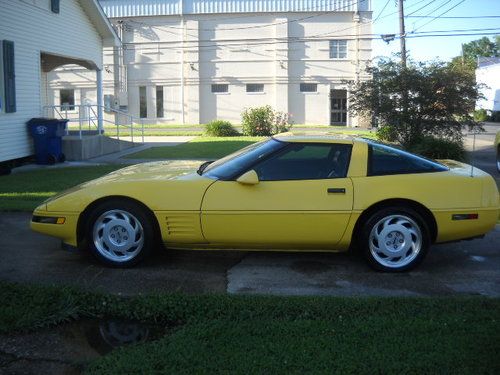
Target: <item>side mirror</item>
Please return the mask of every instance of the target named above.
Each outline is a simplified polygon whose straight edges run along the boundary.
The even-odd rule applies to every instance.
[[[236,181],[241,184],[246,185],[255,185],[259,183],[259,179],[257,174],[254,170],[250,170],[239,177]]]

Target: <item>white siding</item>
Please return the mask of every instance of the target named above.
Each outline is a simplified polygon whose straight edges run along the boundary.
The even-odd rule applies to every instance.
[[[7,160],[28,156],[33,153],[31,140],[27,132],[26,121],[33,117],[40,117],[42,103],[41,70],[40,53],[45,52],[68,57],[88,60],[94,62],[98,67],[102,67],[102,40],[77,0],[65,0],[60,2],[60,14],[55,14],[50,11],[49,1],[38,1],[33,6],[33,0],[0,1],[0,40],[10,40],[14,42],[15,56],[16,89],[17,111],[13,113],[0,112],[0,162]]]
[[[99,0],[105,12],[110,18],[125,17],[170,15],[191,14],[212,14],[235,13],[265,13],[288,12],[310,12],[369,11],[371,8],[371,0],[258,0],[181,0]]]
[[[477,82],[483,85],[481,92],[485,98],[478,101],[476,107],[492,111],[500,111],[500,63],[496,63],[491,65],[483,66],[476,70],[476,78]]]

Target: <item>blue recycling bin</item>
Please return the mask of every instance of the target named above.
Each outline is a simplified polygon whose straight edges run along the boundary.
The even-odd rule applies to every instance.
[[[51,119],[43,118],[33,118],[27,122],[30,133],[34,140],[36,164],[52,164],[65,161],[65,156],[62,151],[62,138],[66,133],[67,124],[68,120]]]

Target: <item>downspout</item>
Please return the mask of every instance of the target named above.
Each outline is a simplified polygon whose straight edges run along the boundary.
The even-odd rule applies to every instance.
[[[184,61],[184,46],[185,46],[184,42],[185,38],[184,19],[184,1],[180,0],[180,4],[181,28],[182,32],[181,49],[181,101],[180,99],[181,107],[181,119],[183,126],[185,123],[185,111],[184,107],[185,93],[185,87],[184,89],[185,84]]]

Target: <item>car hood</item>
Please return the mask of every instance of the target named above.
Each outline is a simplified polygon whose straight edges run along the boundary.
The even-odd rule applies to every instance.
[[[133,165],[116,171],[94,180],[88,182],[81,185],[81,187],[89,187],[105,183],[133,181],[158,180],[174,180],[189,179],[199,177],[196,171],[203,161],[160,161],[158,162],[152,162]]]

